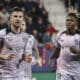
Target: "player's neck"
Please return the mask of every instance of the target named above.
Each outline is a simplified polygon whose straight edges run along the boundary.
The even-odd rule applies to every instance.
[[[76,30],[74,29],[70,29],[72,30],[67,30],[67,33],[70,35],[74,35]]]
[[[15,33],[20,33],[21,32],[20,28],[16,28],[15,26],[11,25],[11,30]]]

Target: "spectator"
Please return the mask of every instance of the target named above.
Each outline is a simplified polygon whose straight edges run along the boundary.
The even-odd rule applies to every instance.
[[[52,25],[53,24],[49,23],[47,25],[46,32],[49,32],[51,36],[56,30]]]
[[[0,30],[7,27],[7,24],[4,24],[3,18],[0,16]]]
[[[26,21],[27,27],[27,32],[31,34],[33,33],[33,30],[35,30],[36,25],[33,21],[31,16],[28,16],[28,20]]]
[[[3,7],[0,13],[0,15],[3,19],[3,22],[6,23],[7,23],[7,22],[9,18],[9,14],[5,7]]]
[[[40,9],[38,13],[39,16],[42,17],[44,24],[46,25],[48,21],[48,13],[43,6],[42,8],[38,8]]]
[[[22,8],[24,7],[23,1],[21,0],[11,0],[10,3],[10,8],[12,8],[16,6]]]
[[[44,36],[43,34],[42,43],[44,44],[48,42],[51,42],[51,36],[49,32],[45,32]]]
[[[37,7],[38,6],[37,2],[35,2],[32,0],[28,0],[24,2],[24,6],[26,10],[26,12],[28,12],[32,10],[32,7]]]
[[[39,38],[39,42],[43,43],[42,42],[42,39],[43,35],[45,32],[45,28],[46,28],[44,24],[43,25],[43,21],[41,17],[39,17],[37,23],[36,29],[38,32]]]

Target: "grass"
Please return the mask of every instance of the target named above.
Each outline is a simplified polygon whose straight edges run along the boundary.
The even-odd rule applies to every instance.
[[[36,80],[55,80],[56,80],[55,77],[56,79],[56,74],[53,72],[49,73],[33,73],[32,77],[35,78],[37,79]],[[34,80],[35,80],[36,79],[33,79]]]

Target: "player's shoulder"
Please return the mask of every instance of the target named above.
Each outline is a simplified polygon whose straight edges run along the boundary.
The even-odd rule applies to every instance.
[[[2,33],[6,32],[6,28],[2,29],[1,28],[0,33]]]
[[[61,31],[57,33],[57,37],[59,37],[63,35],[64,33],[65,35],[67,31],[65,30],[63,31]]]
[[[34,36],[30,34],[28,34],[28,37],[32,39],[34,39]]]
[[[0,31],[0,36],[4,36],[6,33],[6,28],[2,29]]]
[[[31,38],[35,38],[34,37],[33,35],[26,32],[23,33],[27,36],[26,37],[33,39]]]

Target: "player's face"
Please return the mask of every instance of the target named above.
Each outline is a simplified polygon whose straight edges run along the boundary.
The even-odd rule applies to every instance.
[[[22,27],[25,27],[26,25],[24,21],[22,23]]]
[[[15,27],[17,27],[17,28],[21,26],[24,19],[23,14],[24,13],[19,11],[16,11],[12,12],[12,13],[10,17],[11,24]]]
[[[66,26],[68,30],[70,30],[75,29],[76,25],[76,18],[72,16],[68,16],[66,20]]]
[[[22,23],[21,29],[22,27],[22,31],[25,31],[26,29],[26,24],[24,20]]]

